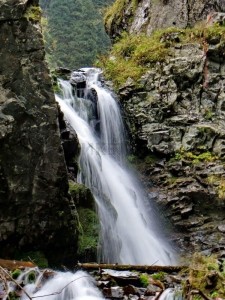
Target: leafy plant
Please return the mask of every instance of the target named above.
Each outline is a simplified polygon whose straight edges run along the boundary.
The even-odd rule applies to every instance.
[[[152,277],[154,280],[164,280],[164,278],[166,274],[165,272],[160,271],[160,272],[153,274]]]
[[[149,278],[148,274],[141,274],[139,277],[141,285],[144,287],[147,287],[149,283]]]

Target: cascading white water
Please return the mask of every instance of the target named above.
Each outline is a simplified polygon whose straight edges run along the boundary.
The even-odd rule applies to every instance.
[[[27,300],[30,298],[34,299],[51,300],[102,300],[104,299],[99,289],[96,287],[94,279],[86,273],[82,271],[79,271],[74,274],[70,272],[58,272],[54,274],[53,278],[49,279],[45,282],[43,279],[43,273],[39,273],[34,283],[28,284],[24,288],[27,294],[23,293],[21,299],[23,300]],[[26,274],[22,274],[23,277],[26,278]],[[18,283],[22,280],[18,279]],[[30,270],[27,272],[31,272]]]
[[[181,300],[183,299],[182,295],[181,290],[179,290],[177,291],[172,288],[169,288],[163,291],[163,292],[158,299],[159,300]]]
[[[63,90],[63,97],[56,97],[67,120],[77,133],[81,147],[81,151],[79,160],[80,168],[79,181],[90,188],[95,198],[99,215],[101,226],[101,254],[100,259],[105,262],[132,264],[170,264],[173,260],[170,247],[162,240],[158,238],[157,234],[153,228],[154,219],[149,214],[149,207],[146,206],[143,200],[143,196],[136,182],[124,165],[123,159],[125,152],[124,139],[124,128],[117,102],[113,98],[110,92],[97,83],[98,71],[90,69],[90,75],[87,79],[88,85],[88,89],[94,89],[97,93],[97,98],[98,112],[100,120],[100,138],[91,126],[91,120],[90,113],[93,109],[90,101],[86,99],[80,99],[73,96],[71,86],[68,82],[60,80],[60,83]]]

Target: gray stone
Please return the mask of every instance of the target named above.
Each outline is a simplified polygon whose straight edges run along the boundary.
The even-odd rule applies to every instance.
[[[225,225],[219,225],[218,228],[219,231],[223,233],[225,233]]]

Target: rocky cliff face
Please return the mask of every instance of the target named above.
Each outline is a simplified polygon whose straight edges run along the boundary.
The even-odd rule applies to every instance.
[[[57,106],[55,102],[48,70],[44,61],[44,49],[39,21],[40,13],[36,1],[22,0],[5,0],[0,3],[0,146],[0,208],[1,212],[0,221],[0,257],[14,258],[16,254],[28,251],[43,251],[51,264],[69,263],[73,260],[76,243],[76,221],[74,208],[67,194],[68,186],[67,173],[59,135]]]
[[[207,15],[216,11],[225,12],[225,2],[222,0],[200,0],[196,1],[190,0],[121,0],[114,4],[114,7],[109,10],[105,18],[106,29],[112,39],[119,36],[124,30],[130,33],[144,33],[151,34],[155,29],[173,27],[185,28],[189,26],[193,26],[197,22],[206,19]]]
[[[140,66],[146,71],[137,81],[129,77],[124,85],[117,86],[129,129],[135,155],[129,158],[136,166],[141,173],[140,177],[149,193],[157,202],[162,212],[170,221],[175,234],[170,237],[185,251],[191,252],[202,251],[207,254],[225,249],[225,216],[224,212],[225,200],[225,166],[224,161],[225,129],[225,94],[224,90],[225,78],[224,50],[225,40],[225,29],[222,24],[212,29],[204,25],[199,35],[189,29],[188,33],[192,38],[188,41],[182,38],[186,33],[180,29],[162,32],[156,48],[156,52],[162,45],[166,45],[164,49],[169,49],[169,55],[159,60],[152,60]],[[185,27],[193,24],[200,19],[215,10],[225,11],[224,1],[182,1],[139,1],[132,13],[133,20],[129,19],[129,5],[124,8],[121,20],[117,24],[115,19],[111,19],[111,25],[108,29],[113,36],[120,34],[120,29],[125,28],[131,33],[143,31],[149,35],[154,28],[172,26]],[[124,53],[119,45],[112,53],[110,60],[110,68],[124,59],[127,65],[141,55],[141,48],[138,54],[133,45],[124,47]],[[144,4],[146,5],[145,21],[142,15]],[[161,13],[155,13],[161,5]],[[223,32],[218,34],[217,29]]]
[[[142,77],[142,89],[131,91],[131,87],[126,87],[120,91],[123,105],[130,127],[135,150],[139,157],[133,160],[142,171],[143,179],[149,192],[159,194],[158,202],[166,215],[172,222],[178,235],[173,238],[180,244],[181,248],[190,247],[193,251],[214,249],[215,245],[225,246],[224,233],[224,222],[225,216],[223,211],[225,204],[224,178],[225,174],[224,162],[225,138],[224,106],[225,96],[224,90],[225,76],[225,65],[221,56],[217,52],[218,45],[211,45],[207,58],[199,44],[188,44],[174,48],[174,59],[168,59],[165,63],[157,65]]]

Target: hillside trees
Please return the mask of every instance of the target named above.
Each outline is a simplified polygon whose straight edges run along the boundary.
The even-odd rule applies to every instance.
[[[60,67],[67,67],[72,69],[84,66],[91,66],[98,55],[106,52],[110,45],[109,39],[104,30],[101,11],[105,5],[112,3],[113,0],[40,0],[40,4],[43,10],[43,20],[44,36],[46,47],[47,59],[51,68]]]

